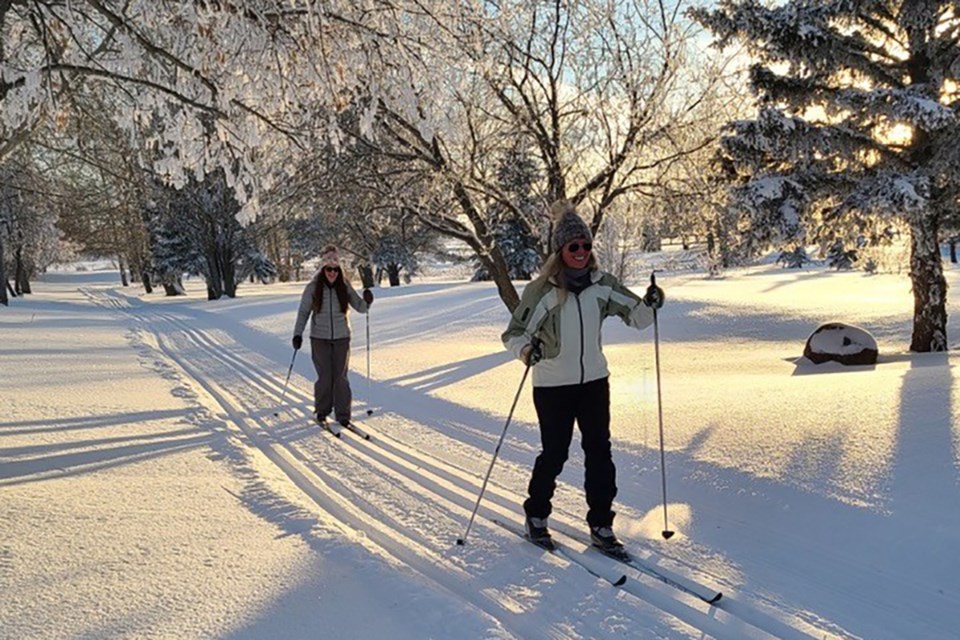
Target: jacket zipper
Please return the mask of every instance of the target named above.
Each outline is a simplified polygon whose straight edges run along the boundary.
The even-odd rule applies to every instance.
[[[333,304],[333,290],[329,287],[327,287],[327,291],[330,295],[330,298],[328,306],[329,307],[330,327],[330,339],[333,340],[334,338],[334,327]]]
[[[585,349],[584,326],[583,321],[582,308],[579,297],[579,294],[574,294],[578,309],[578,313],[580,325],[580,358],[579,358],[581,374],[580,379],[580,384],[583,384],[585,376],[585,368],[584,361]]]

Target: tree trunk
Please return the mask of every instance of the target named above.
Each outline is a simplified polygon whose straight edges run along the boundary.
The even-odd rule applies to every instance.
[[[373,270],[370,264],[363,263],[358,266],[358,270],[361,278],[363,288],[368,289],[375,287]]]
[[[14,278],[14,291],[17,296],[21,296],[32,293],[29,283],[28,272],[22,254],[22,247],[18,246],[14,254],[15,267]]]
[[[165,295],[169,297],[172,296],[186,295],[181,281],[178,278],[175,282],[169,283],[164,282],[162,285],[165,291]]]
[[[17,270],[16,279],[16,293],[20,296],[27,295],[32,293],[32,289],[29,281],[28,272],[26,269],[21,268]]]
[[[118,255],[118,262],[121,281],[122,286],[125,287],[129,286],[129,282],[127,276],[126,268],[126,264],[124,259],[122,255]]]
[[[223,295],[223,274],[221,269],[219,256],[215,247],[208,247],[208,252],[206,259],[208,266],[208,270],[206,282],[208,300],[219,300]]]
[[[391,287],[400,286],[400,269],[399,265],[390,263],[386,267],[389,283]]]
[[[7,291],[10,287],[7,278],[5,267],[5,261],[3,235],[0,231],[0,305],[9,306],[9,300]]]
[[[226,296],[235,299],[238,286],[236,275],[236,266],[231,259],[225,258],[223,261],[222,271],[223,275],[223,291]]]
[[[955,264],[958,262],[957,255],[957,239],[951,239],[949,243],[950,251],[950,257],[951,263]]]
[[[153,291],[153,287],[150,276],[149,272],[145,270],[141,272],[141,280],[145,290],[145,294],[151,294]]]
[[[946,302],[947,284],[943,273],[938,241],[939,220],[936,214],[919,215],[917,220],[911,220],[911,240],[910,273],[914,297],[914,322],[910,350],[916,352],[946,351],[948,347]]]

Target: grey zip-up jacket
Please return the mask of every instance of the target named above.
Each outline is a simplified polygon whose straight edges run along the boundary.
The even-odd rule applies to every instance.
[[[543,359],[533,367],[533,386],[547,387],[586,383],[609,376],[606,358],[602,352],[601,325],[605,318],[614,315],[619,317],[628,325],[642,330],[653,322],[653,311],[643,303],[641,298],[625,287],[611,274],[596,270],[591,273],[591,284],[578,294],[568,291],[564,303],[560,303],[560,288],[555,279],[536,280],[527,285],[502,339],[505,346],[520,359],[522,349],[531,342],[533,336],[540,337]]]
[[[341,311],[339,300],[334,289],[321,280],[324,276],[321,269],[311,280],[305,288],[302,295],[299,307],[294,331],[294,335],[302,335],[309,318],[311,320],[309,337],[314,338],[333,340],[351,337],[351,329],[348,315]],[[367,313],[368,305],[354,289],[348,280],[344,280],[349,296],[349,306],[361,313]],[[313,313],[313,299],[315,290],[318,286],[322,288],[322,305],[319,313]]]

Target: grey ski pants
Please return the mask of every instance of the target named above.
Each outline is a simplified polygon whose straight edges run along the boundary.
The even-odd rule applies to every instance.
[[[350,338],[331,340],[311,338],[311,356],[318,376],[314,386],[315,410],[320,418],[327,417],[333,409],[337,421],[348,420],[351,416],[352,394],[348,377],[350,348]]]

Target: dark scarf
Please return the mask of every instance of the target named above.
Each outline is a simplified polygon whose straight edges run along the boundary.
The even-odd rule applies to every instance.
[[[590,267],[586,267],[579,269],[572,269],[564,266],[561,274],[566,289],[574,294],[578,294],[584,290],[592,284],[591,276],[593,271]]]

